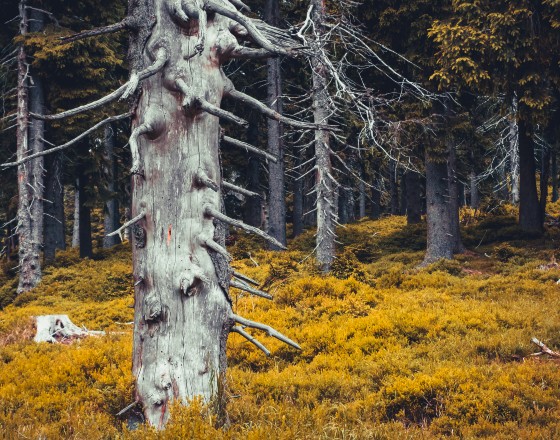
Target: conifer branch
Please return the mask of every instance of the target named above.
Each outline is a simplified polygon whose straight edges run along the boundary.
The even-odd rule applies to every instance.
[[[232,314],[232,319],[243,326],[246,327],[254,328],[265,331],[268,335],[277,339],[301,351],[301,348],[298,344],[287,337],[270,326],[247,319],[235,314]]]
[[[30,155],[16,162],[5,163],[0,165],[4,169],[21,165],[36,158],[60,151],[72,146],[89,135],[90,134],[106,124],[128,118],[133,115],[131,112],[123,114],[109,117],[99,122],[73,139],[59,146]]]

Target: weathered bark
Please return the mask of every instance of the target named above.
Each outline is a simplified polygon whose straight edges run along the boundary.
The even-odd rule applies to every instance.
[[[41,251],[43,236],[43,158],[38,158],[18,167],[18,223],[20,276],[17,292],[21,293],[33,289],[40,281],[42,276],[41,265]],[[43,150],[44,122],[36,119],[29,121],[29,112],[44,114],[44,95],[42,81],[37,76],[30,77],[29,66],[25,50],[22,43],[18,51],[17,60],[18,81],[17,88],[17,161],[22,160],[25,156],[39,152]],[[26,0],[21,0],[19,5],[20,15],[20,35],[25,35],[29,31],[39,31],[42,27],[42,13],[32,10],[31,21],[27,16]]]
[[[519,225],[524,232],[533,233],[538,233],[542,232],[543,222],[536,184],[536,167],[535,163],[533,134],[529,123],[526,122],[524,117],[520,117],[518,127],[519,149],[520,190],[519,193]]]
[[[243,319],[233,313],[228,291],[232,274],[225,245],[225,222],[253,232],[279,245],[278,241],[259,230],[223,215],[219,152],[220,128],[217,114],[233,121],[233,115],[220,109],[221,99],[233,86],[220,67],[240,48],[233,33],[241,35],[246,29],[259,44],[270,45],[254,32],[248,19],[241,26],[228,17],[239,18],[239,13],[229,3],[209,0],[201,8],[198,2],[162,0],[131,2],[132,14],[139,10],[144,18],[155,17],[154,25],[147,19],[143,29],[131,38],[130,63],[136,71],[151,63],[157,53],[167,55],[167,62],[162,72],[145,80],[135,110],[130,148],[137,160],[132,185],[132,224],[135,301],[133,372],[136,382],[136,396],[149,423],[161,429],[168,419],[170,401],[177,400],[187,403],[197,396],[222,408],[226,359],[225,352],[228,333],[233,330],[255,342],[242,327],[257,327],[296,347],[297,345],[268,327]],[[236,321],[242,326],[231,328]]]
[[[315,159],[316,173],[315,188],[317,200],[317,259],[320,269],[324,273],[329,272],[334,259],[335,249],[335,191],[332,172],[332,166],[330,154],[330,136],[327,130],[315,130]],[[328,89],[327,70],[318,57],[311,57],[313,89],[312,94],[312,103],[314,122],[318,124],[328,125],[330,111]],[[312,53],[319,53],[322,43],[321,39],[326,32],[323,26],[325,14],[325,3],[321,0],[311,0],[312,9],[312,18],[315,28],[315,37],[310,44]]]
[[[91,209],[88,205],[88,199],[86,191],[89,185],[89,176],[84,171],[84,166],[78,166],[77,169],[76,190],[78,194],[78,234],[79,250],[80,258],[93,258],[91,216]]]
[[[426,193],[427,215],[427,248],[425,257],[422,264],[424,265],[432,263],[440,259],[453,259],[453,254],[454,244],[451,221],[451,217],[449,213],[449,198],[448,169],[447,160],[440,158],[433,158],[426,152]]]
[[[407,207],[407,188],[406,171],[404,171],[400,173],[400,194],[399,211],[399,215],[406,215]]]
[[[244,211],[244,219],[246,223],[254,226],[261,227],[263,222],[262,215],[262,199],[259,197],[247,197],[245,202]],[[251,191],[260,194],[260,160],[257,155],[247,152],[247,167],[246,171],[247,181],[247,188]],[[247,140],[250,145],[258,145],[258,123],[259,121],[256,113],[252,112],[248,119],[249,123],[247,134]]]
[[[448,176],[448,192],[449,200],[448,207],[450,219],[450,231],[452,235],[451,239],[453,242],[453,253],[461,253],[465,251],[461,238],[460,230],[459,209],[459,192],[457,173],[456,148],[451,138],[448,142],[448,152],[447,170]]]
[[[512,115],[509,121],[509,137],[508,135],[510,150],[510,162],[511,196],[511,203],[515,205],[519,204],[520,200],[520,171],[519,134],[517,118],[517,102],[514,98],[512,109]]]
[[[269,176],[268,233],[285,246],[287,242],[286,231],[286,213],[284,167],[284,147],[282,137],[282,126],[280,122],[274,119],[268,119],[268,151],[280,159],[275,163],[269,161]],[[281,61],[279,57],[267,59],[267,105],[280,114],[283,114],[282,103]],[[280,17],[279,0],[266,0],[264,18],[267,23],[274,26],[278,25]],[[270,249],[277,250],[280,248],[270,243]]]
[[[406,199],[407,197],[406,206],[407,224],[417,224],[421,222],[421,215],[422,205],[420,189],[420,176],[415,171],[407,171],[405,175],[406,187]]]
[[[104,228],[105,234],[103,240],[103,248],[109,248],[120,243],[120,238],[118,235],[108,236],[108,234],[120,228],[119,202],[116,196],[117,189],[117,175],[118,169],[117,162],[114,150],[115,148],[115,140],[114,127],[110,124],[106,124],[104,131],[104,158],[105,164],[104,168],[105,174],[107,192],[111,195],[111,198],[105,202],[104,211]]]
[[[62,250],[66,249],[65,236],[64,190],[62,171],[63,169],[63,157],[61,153],[56,153],[46,159],[45,192],[44,217],[44,257],[46,261],[54,261],[56,250]]]

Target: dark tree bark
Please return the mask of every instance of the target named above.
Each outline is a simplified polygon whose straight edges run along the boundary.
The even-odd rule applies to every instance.
[[[432,263],[440,259],[452,259],[455,242],[452,238],[453,234],[449,205],[448,167],[446,158],[433,158],[426,152],[426,193],[427,215],[427,248],[425,257],[422,264],[425,265]]]
[[[119,202],[116,196],[117,190],[117,179],[118,167],[115,152],[115,138],[114,127],[110,124],[105,125],[104,140],[105,177],[107,182],[107,191],[113,196],[105,202],[104,213],[104,227],[105,235],[103,238],[103,248],[109,248],[120,243],[120,236],[116,235],[109,236],[108,234],[118,229],[120,225]]]
[[[560,142],[557,141],[556,148],[553,149],[551,153],[551,176],[552,196],[551,200],[553,203],[557,201],[559,197],[558,188],[558,171],[557,152],[560,147]]]
[[[407,188],[407,182],[406,175],[409,171],[405,171],[400,174],[400,200],[399,215],[406,215],[407,209],[407,202],[408,198],[407,193],[408,189]]]
[[[43,242],[43,158],[39,157],[18,167],[18,224],[17,228],[19,240],[19,266],[20,274],[17,292],[22,293],[30,290],[37,286],[42,278],[41,261],[41,250]],[[44,93],[42,81],[39,77],[29,75],[28,59],[23,44],[20,44],[17,57],[18,82],[17,87],[17,160],[22,160],[25,156],[43,151],[44,122],[38,119],[29,120],[29,112],[44,114]],[[32,9],[29,21],[26,0],[21,0],[19,5],[20,15],[20,35],[24,36],[28,31],[36,32],[42,29],[43,25],[42,13]]]
[[[533,134],[529,123],[522,117],[520,117],[518,126],[519,146],[520,191],[519,192],[519,225],[524,232],[533,233],[542,233],[543,221],[536,185],[536,167],[535,163]]]
[[[286,213],[284,167],[284,147],[282,137],[282,126],[280,122],[273,119],[268,119],[268,149],[270,153],[280,158],[277,163],[269,162],[269,213],[268,233],[285,246],[287,242],[286,231]],[[278,57],[267,59],[267,99],[269,107],[282,115],[282,100],[281,59]],[[266,22],[274,26],[278,26],[280,17],[279,0],[266,0],[264,18]],[[270,249],[279,250],[277,246],[271,244]]]
[[[422,206],[420,182],[420,176],[415,171],[407,171],[405,175],[406,184],[407,210],[406,212],[407,216],[407,224],[417,224],[421,222],[421,214]]]
[[[55,153],[46,160],[45,193],[44,216],[44,257],[46,261],[54,261],[56,250],[62,250],[66,249],[65,236],[64,190],[62,170],[63,170],[63,155],[60,153]]]
[[[365,175],[363,163],[360,163],[360,181],[358,182],[359,206],[359,219],[366,218],[366,192]]]
[[[389,171],[388,175],[390,196],[391,215],[399,215],[399,192],[397,176],[397,162],[391,159],[389,163]]]
[[[371,191],[372,206],[371,207],[371,218],[375,220],[380,218],[381,214],[381,179],[374,179]]]
[[[476,179],[476,173],[472,170],[469,175],[470,189],[470,207],[474,209],[478,209],[480,204],[479,197],[478,187]]]
[[[304,180],[296,176],[293,181],[293,236],[294,238],[303,233],[304,227],[303,221],[304,207]],[[304,162],[304,150],[294,145],[294,153],[296,170],[301,173],[301,166]]]
[[[457,171],[456,151],[454,143],[450,140],[448,142],[448,159],[447,163],[448,181],[448,192],[449,200],[448,207],[450,219],[450,228],[452,236],[450,238],[453,242],[453,253],[463,253],[465,250],[461,239],[459,213],[459,197]]]
[[[541,217],[544,221],[545,217],[548,194],[548,187],[550,171],[551,153],[550,148],[544,146],[541,155],[541,164],[540,187],[540,203]]]
[[[79,184],[78,179],[76,179],[74,188],[73,223],[72,237],[71,244],[72,248],[79,248],[80,244],[80,223],[79,219],[80,213],[80,192],[78,189]]]
[[[88,204],[87,189],[89,185],[89,176],[84,171],[84,166],[78,166],[77,169],[76,188],[78,204],[78,237],[80,258],[93,258],[92,240],[91,219],[91,210]]]
[[[262,199],[259,197],[247,197],[245,202],[244,211],[244,219],[247,224],[258,227],[262,227],[263,222],[262,215]],[[247,155],[247,170],[246,172],[248,189],[255,193],[260,194],[260,160],[256,155],[249,152]],[[259,137],[258,135],[259,129],[258,125],[259,121],[258,115],[252,111],[248,120],[249,124],[247,131],[247,140],[250,145],[259,145]]]

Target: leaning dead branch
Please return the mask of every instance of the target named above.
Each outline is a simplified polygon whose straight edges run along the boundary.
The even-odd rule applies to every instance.
[[[301,348],[298,344],[287,337],[270,326],[247,319],[235,314],[232,314],[231,318],[236,322],[240,324],[245,327],[255,328],[261,330],[265,331],[268,335],[277,339],[297,349],[301,350]]]
[[[78,327],[69,319],[68,315],[44,315],[35,317],[37,330],[34,339],[35,342],[66,343],[76,339],[88,336],[98,336],[106,334],[102,331],[92,331]]]
[[[231,281],[230,279],[230,286],[247,292],[253,295],[267,299],[271,300],[273,299],[272,295],[262,291],[253,288],[244,283],[237,281],[232,279]]]
[[[79,33],[70,36],[60,37],[61,43],[68,43],[87,38],[93,37],[110,33],[114,33],[126,29],[129,25],[130,19],[125,18],[120,22],[105,26],[83,31]]]
[[[248,232],[252,233],[261,237],[282,249],[288,249],[273,237],[261,230],[257,228],[247,224],[239,220],[234,219],[218,211],[209,205],[206,205],[204,209],[205,214],[212,217],[231,225],[243,229]]]
[[[270,356],[270,351],[261,343],[256,339],[252,337],[249,333],[245,332],[242,327],[241,327],[236,326],[231,328],[231,332],[233,332],[237,333],[241,335],[256,346],[258,348],[264,352],[266,356]]]
[[[72,146],[106,124],[128,118],[133,114],[131,113],[126,113],[116,116],[112,116],[101,121],[75,138],[59,146],[30,155],[18,161],[1,164],[2,169],[6,169],[12,167],[21,165],[33,159],[63,150]]]
[[[232,146],[242,149],[246,150],[247,152],[251,152],[255,154],[263,156],[267,159],[273,161],[271,162],[277,163],[279,158],[265,151],[251,145],[247,143],[227,136],[224,136],[222,140],[226,143]]]
[[[261,197],[261,195],[255,192],[246,189],[235,185],[226,181],[222,181],[222,187],[225,189],[244,195],[248,197]]]
[[[260,283],[234,270],[233,272],[233,276],[241,280],[246,282],[257,286],[261,284]]]

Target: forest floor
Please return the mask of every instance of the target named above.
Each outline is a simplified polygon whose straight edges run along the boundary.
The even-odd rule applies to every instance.
[[[59,254],[55,263],[45,268],[43,283],[34,291],[14,298],[15,278],[7,266],[0,276],[0,304],[6,306],[0,313],[0,438],[11,439],[180,439],[426,439],[439,438],[560,439],[560,361],[547,355],[531,356],[540,349],[530,341],[534,336],[556,351],[560,346],[560,266],[556,261],[560,236],[559,227],[549,227],[542,238],[521,237],[512,210],[505,209],[477,219],[470,211],[463,212],[463,237],[469,251],[452,261],[443,261],[418,270],[425,244],[425,226],[407,226],[404,217],[388,217],[377,221],[365,220],[339,230],[340,252],[329,278],[317,274],[312,257],[313,233],[309,231],[291,243],[289,252],[264,252],[262,244],[240,234],[231,248],[236,269],[261,282],[261,288],[275,295],[273,303],[233,290],[234,308],[244,316],[273,326],[303,346],[299,352],[261,333],[257,337],[273,352],[269,358],[235,333],[228,342],[229,428],[215,430],[210,413],[196,401],[189,409],[175,407],[167,430],[158,434],[148,429],[131,432],[126,429],[126,416],[115,415],[132,401],[131,350],[133,293],[129,245],[98,251],[93,260],[80,260],[72,249]],[[68,314],[73,322],[93,330],[105,330],[108,335],[59,344],[34,343],[33,315]]]

